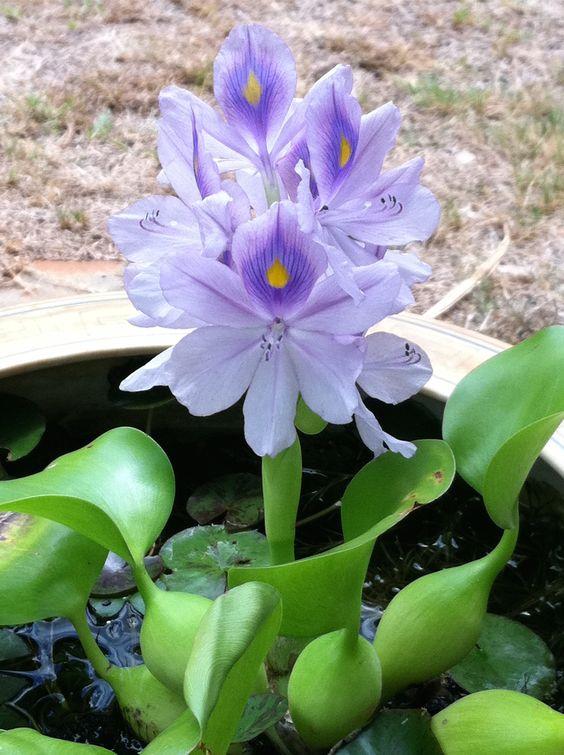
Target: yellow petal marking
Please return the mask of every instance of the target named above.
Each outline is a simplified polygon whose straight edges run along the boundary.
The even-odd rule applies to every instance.
[[[266,277],[269,284],[271,287],[279,289],[284,288],[288,283],[290,279],[290,275],[288,271],[278,258],[276,258],[271,266],[266,270]]]
[[[351,146],[349,142],[343,134],[341,134],[340,150],[339,161],[339,167],[342,168],[346,166],[350,159],[352,154],[352,150]]]
[[[251,71],[249,74],[246,85],[243,91],[245,99],[252,105],[256,105],[259,103],[262,93],[262,88],[255,74]]]

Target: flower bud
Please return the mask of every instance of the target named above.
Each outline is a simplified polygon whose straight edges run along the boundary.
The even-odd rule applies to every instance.
[[[464,658],[477,642],[486,611],[491,586],[513,551],[517,535],[517,529],[506,531],[495,549],[482,559],[424,576],[409,584],[394,597],[384,612],[377,629],[374,645],[382,666],[383,699],[386,700],[405,687],[428,680],[447,670]]]
[[[350,630],[341,629],[316,638],[300,654],[290,676],[288,691],[289,708],[295,725],[305,744],[313,750],[327,749],[351,732],[363,726],[370,720],[380,700],[381,684],[381,670],[377,655],[370,643]]]
[[[519,692],[506,690],[486,690],[466,696],[441,711],[432,718],[432,730],[445,755],[542,755],[562,755],[564,751],[564,714],[558,712],[533,697]]]

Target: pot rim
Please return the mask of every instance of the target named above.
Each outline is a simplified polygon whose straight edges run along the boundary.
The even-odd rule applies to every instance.
[[[11,376],[46,367],[121,355],[155,354],[173,345],[189,331],[158,328],[142,328],[131,324],[128,319],[137,313],[123,291],[119,291],[36,301],[14,307],[0,309],[0,378]],[[449,323],[410,313],[389,316],[370,331],[384,330],[414,341],[429,354],[435,372],[421,393],[445,403],[458,382],[469,372],[487,359],[509,347],[507,343]],[[564,426],[560,426],[545,448],[541,456],[559,475],[564,476]]]

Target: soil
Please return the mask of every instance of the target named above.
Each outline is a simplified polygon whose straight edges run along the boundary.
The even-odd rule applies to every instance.
[[[388,167],[423,153],[427,161],[423,180],[437,195],[444,209],[439,231],[420,251],[434,269],[432,280],[418,289],[416,312],[426,311],[494,254],[503,236],[510,234],[509,248],[493,273],[445,315],[451,321],[513,342],[562,318],[563,265],[562,164],[564,153],[564,117],[561,104],[563,19],[558,4],[547,0],[525,3],[514,0],[432,0],[384,2],[337,0],[322,3],[279,0],[261,4],[247,0],[10,0],[0,5],[0,49],[4,65],[0,77],[0,300],[30,285],[28,276],[18,277],[32,261],[118,259],[106,230],[107,217],[140,197],[156,191],[155,124],[159,89],[174,82],[212,101],[212,61],[224,36],[235,23],[254,21],[269,25],[289,43],[297,59],[300,95],[336,62],[349,62],[354,68],[356,90],[365,110],[394,99],[405,118],[397,148],[389,158]],[[47,295],[53,295],[49,281],[39,280]]]
[[[78,644],[71,626],[61,618],[13,629],[28,643],[29,656],[0,664],[0,729],[29,724],[52,736],[104,745],[120,755],[140,751],[141,745],[122,720],[109,687],[97,679]],[[383,609],[400,588],[423,574],[481,557],[497,543],[500,531],[490,522],[479,496],[458,477],[449,492],[440,500],[413,513],[377,541],[366,584],[361,633],[371,640]],[[513,557],[495,583],[488,610],[520,621],[543,637],[555,656],[557,668],[564,668],[564,612],[562,608],[564,511],[564,489],[539,480],[528,482],[522,495],[520,537]],[[205,421],[190,417],[175,401],[151,411],[152,434],[171,459],[177,480],[177,501],[163,538],[195,524],[186,511],[186,501],[196,487],[233,471],[259,473],[259,462],[243,441],[240,406]],[[47,432],[38,447],[26,458],[14,463],[2,461],[10,475],[21,476],[42,469],[46,463],[62,453],[84,445],[96,433],[124,424],[145,428],[149,418],[147,410],[132,408],[132,395],[115,392],[116,375],[131,368],[121,360],[107,361],[91,397],[103,392],[110,404],[103,406],[88,403],[69,413],[68,406],[50,413]],[[370,458],[352,426],[332,427],[316,438],[303,436],[304,481],[299,519],[308,517],[339,499],[348,480]],[[89,619],[103,649],[120,665],[139,663],[138,636],[141,614],[128,603],[107,615],[96,615],[92,602]],[[385,429],[403,438],[440,437],[440,406],[418,397],[397,407],[375,403],[374,408]],[[391,707],[423,707],[433,714],[465,693],[448,675],[403,693],[390,702]],[[336,512],[298,528],[298,555],[304,556],[340,541],[339,516]],[[564,675],[560,674],[552,706],[564,711]],[[264,752],[264,745],[258,742],[255,753]]]

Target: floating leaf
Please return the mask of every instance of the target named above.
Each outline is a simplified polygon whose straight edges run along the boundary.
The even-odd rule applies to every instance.
[[[403,688],[432,678],[447,670],[460,661],[470,652],[478,640],[491,588],[496,577],[512,554],[518,532],[514,530],[505,532],[496,548],[483,558],[423,576],[410,583],[395,596],[385,610],[377,628],[374,644],[382,666],[383,684],[382,700],[387,700]]]
[[[251,740],[276,723],[286,714],[288,707],[288,703],[285,697],[269,692],[265,693],[253,695],[249,698],[238,726],[233,742],[243,742]]]
[[[111,751],[104,748],[88,744],[80,744],[61,740],[45,736],[32,729],[24,728],[19,728],[6,731],[0,731],[0,754],[5,755],[23,755],[24,753],[36,755],[111,755]]]
[[[372,523],[366,530],[341,545],[320,554],[289,563],[266,567],[234,567],[229,572],[229,585],[234,586],[249,581],[258,581],[270,584],[281,593],[284,607],[281,634],[302,637],[315,636],[357,624],[359,620],[362,589],[368,565],[376,538],[395,524],[414,508],[414,501],[400,485],[396,497],[387,496],[385,508],[377,505],[378,497],[389,482],[389,454],[385,454],[370,463],[353,478],[343,497],[343,523],[349,534],[359,531],[367,522]],[[453,472],[452,458],[447,451],[448,447],[440,441],[417,441],[424,444],[427,465],[420,462],[416,455],[402,464],[403,472],[412,465],[416,471],[410,478],[410,491],[417,483],[418,478],[424,479],[427,486],[427,477],[438,470],[435,453],[427,453],[427,449],[439,449],[444,455],[445,466],[442,480],[437,484],[431,484],[437,498],[449,487]]]
[[[93,585],[106,557],[106,550],[90,540],[65,526],[41,517],[0,511],[0,608],[0,625],[11,625],[35,621],[56,616],[69,616],[83,609]],[[13,482],[1,482],[0,487],[0,497],[6,485],[10,486]]]
[[[96,616],[103,619],[113,618],[119,614],[126,602],[126,597],[119,597],[117,598],[105,598],[95,599],[91,598],[89,601],[89,607]]]
[[[432,717],[432,730],[445,755],[534,755],[561,755],[564,751],[564,715],[532,697],[515,691],[499,690],[488,690],[469,695],[459,700]]]
[[[130,428],[117,428],[107,432],[83,448],[58,458],[43,471],[37,474],[0,483],[0,509],[43,516],[70,527],[129,561],[139,563],[162,529],[170,514],[174,495],[174,478],[170,463],[161,448],[148,436],[138,430]]]
[[[4,661],[22,658],[31,654],[31,650],[25,640],[18,635],[11,629],[0,629],[0,661]]]
[[[243,529],[256,524],[262,520],[263,512],[263,503],[261,481],[259,477],[253,474],[241,473],[222,476],[197,488],[190,497],[187,504],[187,512],[201,525],[205,525],[222,515],[226,514],[226,526],[231,530]]]
[[[137,591],[137,585],[130,565],[115,553],[109,553],[107,557],[102,570],[92,589],[92,597],[120,597],[129,593]],[[163,569],[163,563],[159,555],[145,557],[144,562],[145,568],[152,579],[156,579],[161,573]]]
[[[459,383],[446,405],[443,424],[443,435],[454,451],[459,473],[479,492],[483,494],[490,514],[499,525],[508,528],[515,524],[514,507],[518,492],[534,460],[564,415],[564,370],[562,364],[562,354],[564,350],[564,326],[553,326],[542,330],[521,343],[497,355],[475,369]]]
[[[261,566],[269,563],[268,546],[265,536],[255,531],[230,533],[221,525],[211,525],[203,527],[195,527],[187,529],[172,536],[161,548],[160,555],[166,568],[171,570],[172,574],[165,575],[162,580],[168,589],[193,593],[213,599],[225,592],[227,572],[232,566],[254,564]]]
[[[34,403],[22,397],[5,394],[0,394],[0,448],[9,450],[8,461],[15,461],[25,456],[33,450],[39,442],[45,430],[45,419],[42,413]]]
[[[554,689],[556,675],[553,656],[544,641],[528,628],[507,618],[490,614],[486,614],[476,647],[459,663],[450,670],[450,674],[458,684],[470,693],[497,688],[513,690],[531,695],[540,699],[550,697]]]
[[[426,712],[419,710],[392,710],[382,710],[370,725],[351,742],[338,749],[337,755],[441,755],[442,751],[431,730],[431,718]]]
[[[229,591],[215,601],[200,624],[186,670],[184,686],[185,700],[200,724],[202,744],[216,755],[224,755],[236,733],[238,724],[246,704],[251,694],[264,659],[279,630],[282,610],[279,594],[267,584],[250,583]]]

